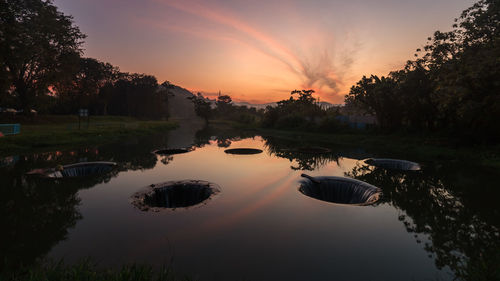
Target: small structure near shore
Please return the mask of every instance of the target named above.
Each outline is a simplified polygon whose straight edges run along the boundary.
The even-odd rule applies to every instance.
[[[158,212],[163,210],[181,208],[186,208],[206,203],[211,198],[220,192],[220,189],[218,185],[206,181],[196,180],[185,180],[181,181],[171,181],[157,184],[153,184],[132,195],[131,202],[135,207],[142,211],[149,211]]]
[[[83,162],[46,169],[39,169],[33,170],[27,173],[29,175],[35,175],[40,176],[46,178],[65,178],[82,177],[100,175],[107,173],[114,169],[118,164],[114,162],[109,162],[102,161],[98,162]]]
[[[363,160],[366,164],[381,168],[393,170],[410,171],[417,171],[421,170],[421,166],[417,163],[405,160],[394,159],[378,158],[370,158],[370,159]]]
[[[382,197],[382,190],[365,182],[349,178],[330,176],[332,177],[312,177],[303,173],[301,176],[307,179],[302,181],[299,190],[302,194],[320,200],[333,203],[354,205],[361,206],[370,205],[375,203]]]

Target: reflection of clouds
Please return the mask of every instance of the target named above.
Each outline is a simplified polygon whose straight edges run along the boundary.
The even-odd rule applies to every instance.
[[[200,232],[206,235],[210,235],[210,232],[222,232],[255,213],[269,206],[283,195],[295,183],[296,179],[290,170],[276,179],[275,173],[272,178],[262,180],[268,182],[260,185],[257,185],[251,189],[244,190],[240,196],[240,200],[233,202],[229,205],[224,207],[225,211],[222,215],[210,217],[210,220],[206,220],[199,224],[192,224],[186,227],[180,228],[172,228],[168,235],[170,237],[175,237],[177,241],[181,240],[189,240],[198,237]],[[169,241],[164,239],[161,243],[157,240],[150,240],[150,243],[145,243],[141,245],[140,251],[146,253],[155,248],[163,246],[163,244],[168,245]],[[221,192],[224,193],[224,187]]]

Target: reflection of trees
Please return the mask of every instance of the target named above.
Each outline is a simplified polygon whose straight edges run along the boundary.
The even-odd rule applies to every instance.
[[[66,238],[69,228],[73,227],[81,217],[77,209],[79,199],[76,194],[77,189],[62,182],[56,182],[44,179],[30,179],[24,175],[25,171],[38,164],[38,160],[22,158],[15,166],[0,170],[0,181],[3,185],[0,189],[0,218],[2,229],[0,233],[0,251],[1,255],[0,272],[7,273],[23,266],[32,264],[36,259],[45,255],[55,244]]]
[[[142,170],[154,168],[157,162],[157,156],[151,152],[154,150],[164,147],[167,142],[167,138],[166,135],[154,135],[152,136],[128,138],[125,142],[106,145],[101,147],[100,146],[99,161],[111,161],[118,162],[123,170]]]
[[[162,156],[158,156],[160,157],[160,161],[165,165],[169,164],[174,159],[172,155],[160,155]]]
[[[383,189],[385,201],[406,213],[399,218],[404,224],[408,232],[429,237],[431,242],[425,245],[425,249],[436,257],[436,265],[440,268],[448,266],[452,269],[458,279],[471,280],[498,280],[500,276],[500,217],[498,205],[498,197],[500,192],[494,188],[498,184],[492,176],[495,172],[479,171],[456,167],[432,171],[404,173],[359,165],[345,175],[370,183]],[[473,177],[463,176],[473,174]]]
[[[310,170],[310,171],[318,169],[324,166],[333,161],[338,163],[339,155],[335,153],[327,153],[315,154],[299,152],[298,153],[297,148],[301,147],[301,144],[297,142],[292,142],[277,138],[267,136],[262,138],[266,139],[265,140],[265,146],[270,154],[282,158],[288,159],[290,162],[294,161],[298,164],[295,166],[291,166],[291,169],[296,170]]]
[[[221,129],[215,128],[208,126],[201,130],[196,133],[194,146],[198,147],[202,147],[210,143],[210,141],[215,141],[218,147],[229,147],[233,141],[238,141],[244,139],[244,138],[255,137],[255,134],[251,132],[244,132],[234,129],[230,128],[226,129]]]
[[[163,136],[129,138],[123,142],[92,148],[83,148],[67,151],[59,151],[33,154],[28,156],[20,156],[18,161],[9,166],[0,168],[0,220],[1,224],[0,239],[0,272],[8,272],[34,263],[37,259],[42,258],[49,252],[52,247],[68,236],[68,228],[72,228],[81,217],[77,207],[80,201],[77,195],[78,190],[92,187],[98,184],[109,181],[121,171],[153,168],[157,162],[157,158],[151,151],[164,145],[166,141]],[[116,161],[120,166],[109,173],[93,177],[86,177],[55,179],[46,179],[25,175],[29,170],[41,168],[52,168],[58,165],[69,164],[83,161]]]
[[[231,139],[217,139],[217,146],[220,147],[226,148],[230,146],[232,142]]]

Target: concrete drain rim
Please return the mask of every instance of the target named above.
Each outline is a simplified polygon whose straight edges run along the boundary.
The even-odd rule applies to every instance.
[[[92,176],[97,177],[106,174],[110,172],[117,167],[117,162],[97,161],[92,162],[81,162],[55,167],[57,168],[38,169],[32,170],[26,174],[31,175],[39,176],[43,178],[57,179],[70,178],[75,178],[90,177]]]
[[[308,197],[318,200],[339,205],[358,206],[366,206],[376,204],[382,197],[382,190],[379,188],[362,181],[350,178],[330,176],[316,177],[310,177],[306,175],[302,176],[307,178],[300,181],[301,184],[299,188],[299,192]]]
[[[390,170],[409,171],[420,171],[422,166],[418,163],[406,160],[397,159],[381,158],[370,158],[364,160],[364,163],[373,166]]]
[[[171,211],[178,209],[188,209],[203,206],[214,199],[220,192],[220,188],[217,184],[201,180],[183,180],[179,181],[169,181],[150,185],[133,194],[130,199],[131,204],[138,209],[142,211],[152,212]],[[159,193],[171,192],[175,189],[185,189],[187,193],[192,192],[186,189],[193,189],[191,188],[196,185],[196,192],[203,191],[205,195],[200,200],[197,199],[194,204],[186,205],[182,203],[176,204],[180,206],[153,206],[149,203],[157,196],[161,196]],[[179,200],[179,198],[169,198],[175,200]],[[198,193],[193,195],[199,195]]]

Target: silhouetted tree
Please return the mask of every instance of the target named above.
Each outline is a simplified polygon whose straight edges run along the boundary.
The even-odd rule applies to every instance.
[[[81,58],[75,73],[66,79],[55,84],[53,89],[57,94],[59,107],[57,109],[59,113],[65,113],[74,114],[80,108],[91,108],[94,114],[100,113],[106,115],[108,101],[105,96],[100,94],[101,89],[108,83],[113,83],[120,75],[118,68],[114,67],[108,63],[104,63],[92,58]]]
[[[7,88],[13,87],[13,91],[25,113],[35,106],[36,97],[48,94],[48,88],[69,72],[72,73],[73,68],[78,62],[81,52],[82,39],[85,37],[73,23],[72,18],[61,13],[51,1],[31,0],[0,0],[0,62],[2,81],[8,80]]]
[[[312,90],[296,90],[292,91],[289,99],[277,102],[277,106],[275,107],[268,106],[262,120],[262,125],[265,127],[270,127],[282,129],[320,130],[319,129],[328,131],[334,127],[338,128],[336,120],[329,118],[334,116],[331,116],[316,103],[316,99],[311,95],[315,92]],[[298,99],[294,99],[294,95],[298,95]]]
[[[206,122],[208,122],[208,119],[212,116],[213,112],[210,102],[206,100],[206,99],[201,93],[197,93],[197,95],[192,98],[192,100],[194,104],[197,115],[205,119]]]
[[[375,114],[381,127],[392,131],[401,129],[424,130],[439,130],[471,140],[496,141],[500,139],[500,100],[500,84],[498,80],[500,73],[500,4],[498,0],[481,0],[464,11],[453,26],[453,30],[448,32],[437,31],[430,37],[423,49],[417,49],[416,60],[408,62],[403,70],[394,71],[387,77],[379,78],[373,75],[369,78],[364,77],[352,88],[345,100],[347,106],[356,106],[368,113]]]
[[[168,117],[168,109],[167,105],[168,101],[168,90],[159,86],[155,77],[153,76],[141,74],[130,74],[118,80],[113,86],[108,84],[104,90],[106,94],[111,96],[108,108],[110,114],[132,116],[146,118],[164,118]]]

